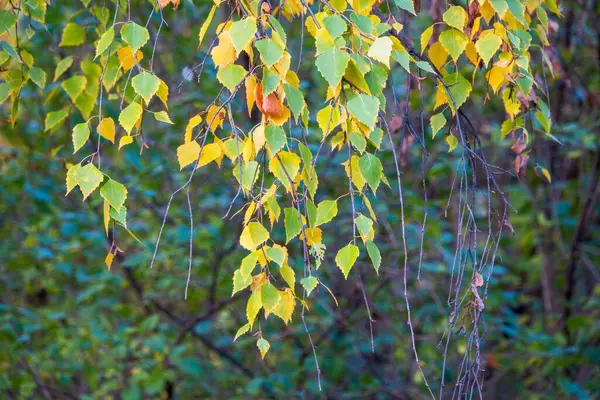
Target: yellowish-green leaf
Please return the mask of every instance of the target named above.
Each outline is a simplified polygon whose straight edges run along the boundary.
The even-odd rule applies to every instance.
[[[161,111],[159,112],[155,112],[153,113],[156,120],[162,122],[169,124],[173,124],[167,112],[165,111]]]
[[[132,80],[132,85],[137,94],[139,94],[145,100],[146,104],[149,104],[152,98],[158,90],[160,85],[160,79],[153,74],[145,71],[135,76]]]
[[[240,244],[248,250],[252,251],[256,250],[259,246],[268,240],[270,236],[268,231],[264,227],[261,223],[257,222],[250,222],[244,229],[240,237]]]
[[[95,58],[104,53],[109,47],[112,43],[114,39],[114,27],[110,27],[101,37],[97,43],[96,46],[96,51]]]
[[[233,92],[237,85],[241,83],[245,76],[247,72],[242,66],[235,64],[231,64],[223,68],[220,68],[217,74],[217,78],[219,82],[232,92]]]
[[[202,44],[203,40],[210,25],[214,16],[217,6],[213,5],[207,17],[204,21],[200,29],[198,37],[199,38],[199,42],[198,46],[199,48]]]
[[[235,22],[231,26],[229,31],[230,33],[231,39],[237,55],[239,55],[244,48],[250,43],[254,36],[257,30],[257,19],[253,17],[249,17]]]
[[[317,278],[313,276],[308,276],[310,277],[303,278],[300,282],[303,287],[306,291],[307,296],[310,296],[311,292],[316,288],[318,284],[318,280]]]
[[[282,151],[277,154],[277,156],[272,158],[269,164],[269,171],[291,192],[291,185],[299,171],[300,163],[300,157],[294,153]]]
[[[320,202],[317,208],[316,218],[315,223],[315,227],[322,225],[330,221],[337,215],[338,211],[337,200],[325,200]]]
[[[250,324],[247,323],[245,324],[237,330],[236,334],[233,340],[234,342],[242,335],[246,333],[250,330]],[[216,6],[213,6],[213,10],[214,10]]]
[[[468,41],[467,36],[463,33],[457,30],[453,29],[448,29],[441,33],[439,39],[442,44],[448,53],[456,63],[461,54],[463,53],[467,45]]]
[[[72,137],[74,149],[75,154],[87,141],[90,135],[90,131],[89,127],[87,123],[80,123],[73,128]]]
[[[281,296],[278,290],[270,282],[261,286],[260,290],[261,294],[261,302],[266,313],[271,313],[277,306],[281,300]]]
[[[266,340],[262,338],[260,338],[257,342],[257,346],[260,352],[262,360],[264,358],[268,351],[270,347],[270,343]]]
[[[451,134],[446,136],[446,141],[449,147],[448,153],[455,149],[458,145],[458,139],[453,135]]]
[[[128,135],[129,135],[134,127],[141,116],[143,112],[142,106],[138,103],[133,102],[129,106],[122,110],[119,116],[119,121],[120,125],[124,128]]]
[[[445,126],[447,121],[443,113],[440,113],[433,115],[430,120],[430,123],[432,131],[432,138],[435,138],[436,134],[440,131],[439,130]]]
[[[129,22],[122,26],[120,33],[122,39],[131,47],[131,52],[135,54],[140,48],[146,44],[150,37],[147,29],[133,22]]]
[[[425,30],[421,36],[420,40],[421,48],[421,53],[422,55],[428,45],[429,42],[433,33],[434,27],[434,25],[431,25],[430,27]]]
[[[478,41],[476,42],[475,47],[478,53],[482,58],[486,66],[497,51],[500,47],[502,43],[502,39],[498,36],[492,33],[480,37]]]
[[[255,291],[250,297],[247,304],[246,310],[246,314],[250,328],[252,328],[254,321],[260,310],[262,308],[261,293],[260,291]]]
[[[352,244],[348,244],[347,246],[338,251],[335,260],[336,264],[344,274],[346,280],[351,269],[356,261],[358,257],[360,252],[358,247]]]
[[[85,29],[81,26],[75,23],[68,23],[65,27],[62,33],[62,38],[59,47],[69,47],[78,46],[85,42]]]
[[[459,31],[463,31],[468,18],[467,14],[463,7],[459,6],[452,6],[446,10],[442,17],[444,22],[445,22],[450,26],[459,30]]]
[[[91,163],[89,163],[84,166],[76,170],[75,177],[76,181],[80,188],[83,195],[83,201],[103,182],[104,177],[101,171],[96,168],[96,166]]]
[[[127,197],[128,192],[125,186],[118,182],[110,178],[102,187],[100,191],[100,195],[117,211],[122,207]]]

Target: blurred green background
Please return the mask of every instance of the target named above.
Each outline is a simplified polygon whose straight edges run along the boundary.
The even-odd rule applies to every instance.
[[[316,347],[324,390],[319,393],[313,354],[297,309],[289,326],[271,317],[261,325],[272,346],[266,359],[261,361],[254,338],[247,335],[232,343],[234,333],[245,321],[246,291],[231,297],[231,277],[244,254],[238,245],[242,216],[222,219],[238,188],[229,166],[219,169],[213,164],[198,171],[192,185],[194,224],[192,279],[187,302],[183,298],[187,272],[189,231],[187,205],[184,195],[175,196],[154,268],[148,268],[169,195],[187,179],[187,172],[180,172],[175,154],[188,120],[212,101],[220,88],[209,60],[201,78],[183,79],[204,57],[208,45],[197,48],[197,33],[213,2],[182,0],[178,11],[166,8],[153,71],[171,87],[169,107],[174,126],[145,121],[142,132],[149,147],[141,153],[137,143],[118,151],[116,146],[103,148],[103,165],[128,188],[128,225],[141,244],[122,229],[116,231],[120,252],[109,272],[103,262],[110,245],[104,233],[100,198],[82,203],[78,192],[64,197],[66,164],[80,160],[72,155],[71,128],[83,120],[75,108],[62,127],[53,133],[43,132],[45,114],[71,104],[59,83],[49,84],[43,92],[29,83],[22,92],[19,122],[11,128],[9,101],[0,106],[0,391],[2,398],[382,398],[424,398],[427,394],[414,361],[403,298],[399,208],[396,195],[391,150],[381,154],[392,189],[383,187],[372,201],[379,221],[376,239],[384,257],[379,276],[363,258],[346,282],[328,254],[319,273],[340,302],[338,307],[324,289],[314,294],[305,318]],[[598,201],[600,111],[600,3],[596,1],[566,1],[561,3],[563,19],[553,19],[549,47],[533,57],[539,79],[545,62],[553,116],[553,134],[563,145],[535,132],[527,173],[519,180],[508,173],[496,177],[516,210],[508,215],[514,232],[505,229],[485,303],[481,364],[485,365],[485,399],[599,398],[600,392],[600,208]],[[407,234],[410,260],[409,293],[417,346],[423,369],[436,394],[441,381],[443,345],[439,347],[451,310],[447,303],[456,236],[456,211],[444,212],[458,161],[440,136],[434,141],[426,134],[428,203],[423,200],[420,145],[413,143],[402,148]],[[58,61],[69,54],[76,60],[66,77],[91,55],[101,8],[114,10],[114,1],[68,1],[55,2],[48,7],[47,30],[32,20],[33,36],[22,43],[50,79]],[[487,89],[481,77],[463,111],[478,130],[490,162],[512,172],[511,139],[500,140],[500,125],[505,119],[502,101],[494,96],[482,107]],[[346,194],[345,154],[331,153],[328,145],[318,165],[322,199]],[[299,74],[311,111],[320,110],[326,86],[313,65],[314,43],[306,37]],[[458,326],[452,331],[445,376],[445,397],[451,398],[465,349],[466,333]],[[345,203],[334,225],[324,228],[323,239],[328,248],[340,248],[351,234],[351,211]],[[68,19],[86,27],[87,51],[57,47]],[[407,33],[415,39],[431,22],[435,3],[423,3],[419,17],[402,19]],[[295,66],[300,45],[300,21],[285,25]],[[424,209],[428,210],[421,280],[415,279]],[[132,19],[143,22],[148,18],[153,2],[132,1]],[[391,83],[399,99],[406,96],[406,73],[396,67]],[[372,314],[375,352],[371,352],[369,321],[361,289],[363,282]],[[430,112],[434,101],[433,81],[423,81],[426,112]],[[290,249],[290,265],[300,270],[303,256],[299,246]],[[240,94],[232,106],[239,121],[246,114],[244,97]],[[551,185],[534,173],[536,163],[550,170]],[[218,11],[206,41],[212,40],[215,25],[229,13],[224,6]],[[118,101],[105,101],[107,115],[118,118]],[[154,38],[161,18],[154,14],[148,27]],[[419,92],[410,93],[411,109],[418,110]],[[476,212],[486,221],[487,207],[482,199]],[[272,235],[285,238],[282,225]],[[308,139],[317,149],[320,135]],[[238,198],[234,210],[244,205]],[[418,113],[410,113],[418,125]]]

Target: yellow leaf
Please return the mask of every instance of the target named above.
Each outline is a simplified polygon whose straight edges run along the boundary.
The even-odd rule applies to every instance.
[[[193,130],[196,126],[197,126],[202,122],[202,118],[200,115],[196,115],[190,119],[186,127],[184,141],[184,143],[188,143],[192,140]]]
[[[110,204],[105,198],[104,202],[103,211],[103,218],[106,235],[108,237],[109,228],[110,216]]]
[[[197,160],[200,150],[200,145],[195,141],[191,141],[178,147],[177,151],[177,155],[180,166],[180,170],[181,169]]]
[[[247,109],[249,116],[251,116],[253,106],[255,102],[255,96],[254,92],[257,83],[256,78],[252,73],[246,77],[245,82],[246,95]]]
[[[115,137],[115,123],[112,118],[108,117],[109,118],[103,118],[99,125],[98,124],[97,130],[98,134],[108,140],[112,143],[114,143]]]
[[[198,164],[196,168],[199,168],[217,159],[222,155],[222,151],[221,146],[217,143],[210,144],[206,144],[202,150]]]
[[[198,35],[199,41],[198,47],[200,47],[203,41],[205,35],[211,23],[215,13],[217,6],[215,5],[214,4],[209,13],[201,27]]]
[[[214,63],[218,68],[223,68],[232,63],[237,59],[235,49],[233,45],[229,31],[224,31],[219,36],[219,44],[212,49],[211,54]]]
[[[156,94],[159,99],[160,99],[167,109],[168,109],[168,103],[169,89],[166,83],[161,79],[160,82],[159,87]]]
[[[508,70],[502,67],[494,66],[489,71],[486,75],[486,79],[496,94],[499,88],[505,83],[507,82],[504,73]]]
[[[244,225],[248,225],[247,224],[252,217],[254,213],[256,210],[256,204],[253,200],[248,207],[244,215]],[[261,257],[265,257],[262,251],[258,252]],[[261,265],[265,265],[262,262]]]
[[[465,54],[467,58],[473,65],[477,66],[479,63],[479,56],[476,49],[475,44],[471,41],[470,40],[465,49]]]
[[[119,149],[120,149],[125,146],[132,143],[133,141],[133,137],[131,136],[122,136],[119,142]]]
[[[262,148],[266,142],[265,131],[264,133],[265,127],[263,123],[261,123],[254,129],[252,133],[252,137],[254,144],[255,151],[257,152],[262,149]]]
[[[546,168],[539,166],[540,170],[543,175],[547,180],[550,184],[552,181],[551,176],[549,172]]]
[[[421,53],[422,55],[429,42],[433,33],[434,27],[434,25],[431,25],[430,27],[425,30],[421,36],[420,40],[421,48]]]
[[[352,182],[360,192],[364,186],[366,182],[359,168],[358,163],[359,157],[353,154],[351,160],[352,165],[352,169],[351,173],[352,177]],[[350,169],[348,166],[348,161],[341,164],[345,167],[346,174],[350,178]]]
[[[279,291],[280,297],[280,301],[273,311],[272,310],[273,314],[277,316],[285,322],[286,326],[292,319],[293,312],[295,308],[295,297],[290,289],[286,289],[285,291]]]
[[[338,124],[340,115],[338,106],[333,107],[329,105],[319,111],[317,115],[317,122],[323,134],[324,139]]]
[[[106,257],[105,259],[105,263],[107,267],[108,270],[110,271],[112,263],[114,259],[114,254],[111,252],[109,252]]]
[[[210,131],[215,132],[218,127],[222,127],[227,113],[224,107],[220,110],[217,116],[217,111],[219,110],[219,106],[212,104],[207,111],[206,120],[207,123],[210,124]]]
[[[117,51],[117,57],[121,66],[125,72],[129,71],[132,67],[141,61],[144,57],[144,56],[141,50],[137,50],[134,57],[131,47],[127,46],[122,48]]]
[[[431,61],[438,70],[442,69],[442,68],[446,61],[448,56],[448,53],[440,42],[434,42],[430,47],[428,51],[429,57]]]
[[[240,245],[248,250],[252,251],[256,250],[256,248],[269,239],[270,236],[268,231],[264,227],[261,223],[257,222],[250,222],[244,229],[240,237]]]

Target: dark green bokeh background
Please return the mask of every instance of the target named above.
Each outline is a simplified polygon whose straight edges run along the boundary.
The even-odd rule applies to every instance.
[[[227,160],[220,170],[213,164],[198,171],[191,187],[194,216],[194,257],[189,299],[182,300],[187,274],[189,227],[185,196],[175,196],[154,269],[148,268],[168,196],[188,177],[179,170],[175,152],[188,119],[212,101],[219,88],[210,60],[199,83],[194,79],[177,88],[185,70],[203,61],[207,44],[197,50],[197,31],[213,3],[183,0],[178,11],[164,11],[169,27],[162,28],[154,71],[171,86],[170,115],[176,125],[170,126],[146,119],[143,129],[150,148],[141,154],[137,144],[122,149],[103,143],[103,166],[129,189],[128,226],[144,244],[134,241],[123,228],[116,231],[120,253],[109,273],[103,263],[110,244],[103,231],[101,198],[93,196],[83,204],[77,191],[65,198],[65,164],[77,162],[83,155],[72,156],[71,128],[82,120],[75,108],[63,127],[52,134],[43,132],[44,114],[70,104],[58,82],[41,91],[29,83],[23,91],[18,124],[10,128],[8,102],[0,107],[0,391],[2,398],[318,398],[424,398],[426,394],[413,358],[402,290],[400,213],[395,190],[393,161],[389,148],[380,154],[393,189],[382,186],[373,202],[379,221],[376,239],[384,260],[378,277],[367,259],[361,258],[345,282],[332,257],[351,235],[350,203],[342,202],[339,217],[323,231],[328,251],[319,273],[338,298],[338,308],[324,289],[313,295],[306,321],[317,346],[324,391],[319,395],[314,359],[298,310],[289,326],[272,317],[261,325],[272,347],[265,361],[261,360],[253,337],[247,335],[232,343],[234,333],[245,321],[246,291],[231,298],[231,277],[244,254],[237,245],[242,218],[222,219],[238,188]],[[527,174],[519,181],[511,175],[497,177],[517,212],[509,215],[515,233],[504,232],[486,303],[482,364],[486,365],[485,398],[597,398],[600,392],[600,252],[599,205],[593,202],[589,216],[580,217],[598,175],[600,82],[600,3],[567,1],[547,52],[555,77],[549,76],[554,135],[563,142],[562,146],[535,132]],[[421,179],[421,152],[417,142],[404,153],[403,175],[409,255],[409,293],[420,360],[435,393],[439,391],[442,351],[437,349],[451,310],[447,303],[450,272],[455,247],[456,211],[444,212],[458,158],[448,153],[441,133],[434,142],[426,132],[429,203],[421,281],[415,280],[424,207]],[[74,55],[74,72],[82,59],[92,54],[97,20],[82,5],[78,0],[56,2],[48,8],[47,27],[22,44],[51,78],[59,58]],[[502,103],[493,96],[484,107],[485,84],[479,75],[476,89],[463,109],[478,130],[490,162],[512,171],[511,139],[500,140],[500,125],[505,119]],[[347,154],[332,154],[328,145],[319,162],[319,199],[334,198],[347,192],[347,178],[341,165]],[[326,84],[314,67],[313,39],[306,35],[299,74],[313,117],[321,106]],[[446,397],[450,398],[465,348],[463,333],[455,329],[448,354]],[[87,49],[59,49],[60,34],[68,18],[87,27]],[[565,283],[574,240],[579,246],[571,315],[565,325],[561,319],[565,306]],[[419,18],[403,20],[407,33],[416,38],[431,21],[424,3]],[[300,21],[285,24],[295,67],[300,44]],[[361,291],[361,277],[374,318],[375,354],[371,353],[368,318]],[[151,8],[151,2],[133,1],[132,19],[145,22]],[[233,106],[237,122],[250,127],[242,92]],[[400,99],[405,97],[406,73],[396,68],[392,82]],[[290,265],[300,271],[303,263],[298,243],[290,247]],[[554,179],[549,185],[533,171],[536,163],[548,169]],[[433,106],[433,84],[425,80],[426,112]],[[205,43],[213,39],[215,22],[225,19],[226,7],[220,8]],[[410,100],[416,124],[420,95],[414,90]],[[118,100],[103,105],[110,116],[118,117]],[[486,232],[486,208],[483,196],[478,213]],[[90,8],[105,6],[114,13],[114,1],[92,2]],[[532,61],[541,80],[540,53],[534,53]],[[148,27],[153,38],[160,20],[155,16]],[[272,236],[283,240],[284,230],[278,225]],[[314,132],[309,141],[317,147],[321,135]],[[393,100],[389,89],[390,120]],[[582,219],[586,229],[579,238]]]

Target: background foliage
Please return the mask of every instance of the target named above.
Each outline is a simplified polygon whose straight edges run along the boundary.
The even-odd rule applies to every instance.
[[[153,71],[170,86],[169,111],[173,126],[144,119],[142,141],[122,148],[106,147],[103,161],[128,189],[128,226],[139,242],[124,230],[114,230],[120,250],[109,272],[104,261],[111,244],[104,234],[101,197],[81,203],[79,196],[64,196],[65,167],[73,162],[71,131],[82,119],[53,75],[59,61],[70,55],[78,67],[94,53],[99,16],[116,7],[113,1],[57,1],[47,8],[45,26],[23,16],[19,23],[19,48],[30,53],[48,78],[44,90],[30,82],[21,89],[17,121],[13,127],[10,99],[0,105],[0,204],[1,240],[0,391],[9,398],[94,398],[117,395],[123,398],[181,398],[316,397],[319,392],[313,353],[297,310],[290,325],[269,317],[270,356],[262,360],[256,348],[256,338],[246,334],[232,344],[236,330],[245,323],[246,292],[231,297],[231,277],[245,254],[238,244],[244,213],[223,219],[238,188],[229,168],[199,168],[191,188],[194,213],[192,276],[187,300],[183,301],[188,269],[189,218],[185,196],[175,196],[153,270],[148,268],[168,198],[190,175],[179,171],[176,152],[189,119],[206,106],[222,89],[209,58],[199,84],[192,69],[203,61],[208,45],[198,48],[197,33],[214,3],[183,0],[176,11],[166,6]],[[598,324],[600,297],[600,237],[598,208],[600,69],[600,3],[567,1],[560,4],[563,19],[550,15],[549,47],[544,49],[554,139],[535,133],[527,171],[518,180],[515,176],[513,142],[502,138],[501,125],[506,116],[502,99],[488,95],[485,86],[475,87],[463,110],[482,137],[489,162],[512,172],[496,177],[516,211],[509,214],[510,224],[502,240],[486,298],[481,363],[485,369],[484,398],[595,398],[600,391],[600,333]],[[335,266],[335,253],[328,254],[320,273],[340,305],[321,286],[313,295],[305,317],[314,341],[322,375],[323,393],[332,398],[420,398],[428,394],[414,360],[403,295],[400,240],[401,216],[394,190],[382,186],[373,204],[378,220],[376,236],[384,260],[377,276],[368,261],[360,259],[348,281]],[[444,212],[459,162],[444,140],[426,135],[427,203],[423,196],[420,144],[407,139],[399,149],[405,190],[407,244],[412,261],[419,257],[424,209],[428,214],[420,281],[411,261],[409,292],[416,343],[422,368],[437,396],[441,379],[452,265],[456,240],[456,214]],[[314,43],[303,37],[298,23],[286,26],[290,50],[298,52],[302,45],[304,57],[298,72],[309,109],[320,110],[327,85],[314,66]],[[320,160],[320,192],[332,199],[348,192],[347,176],[341,166],[347,154],[327,152]],[[451,397],[466,349],[464,338],[470,329],[468,315],[461,315],[463,323],[453,326],[445,371],[445,397]],[[436,1],[422,4],[417,17],[397,12],[406,33],[418,44],[421,33],[440,18],[447,5]],[[331,249],[343,248],[352,234],[352,209],[345,203],[330,228],[323,231],[323,241]],[[396,67],[388,86],[417,111],[421,98],[417,89],[406,95],[406,72]],[[65,26],[71,22],[82,28],[86,39],[82,47],[60,47]],[[45,129],[47,113],[71,106],[63,125],[49,133]],[[131,19],[144,23],[151,11],[153,2],[131,1]],[[391,150],[379,154],[390,182],[395,174]],[[248,113],[242,95],[232,103],[233,113],[241,119]],[[302,251],[299,245],[290,249],[290,265],[302,266]],[[426,102],[434,102],[434,81],[423,81]],[[156,12],[147,27],[154,38],[162,17]],[[105,113],[118,120],[118,102],[107,102]],[[214,21],[226,19],[232,8],[218,8]],[[363,294],[367,296],[372,318],[373,353],[369,320]],[[271,235],[284,239],[284,226],[277,226]],[[13,38],[0,27],[1,39],[9,43]],[[538,165],[547,169],[553,181],[547,182]],[[126,1],[120,1],[122,16],[128,12]],[[0,0],[6,10],[17,4]],[[485,219],[485,203],[476,210]],[[244,204],[240,198],[234,205],[235,211]],[[37,1],[20,2],[24,8]],[[417,125],[419,114],[410,115]],[[153,54],[145,50],[146,62]]]

